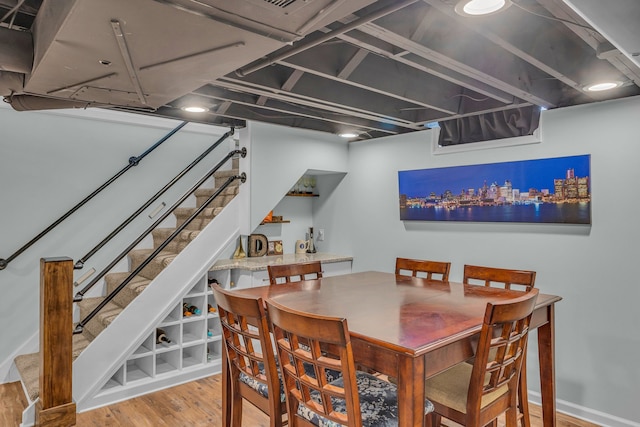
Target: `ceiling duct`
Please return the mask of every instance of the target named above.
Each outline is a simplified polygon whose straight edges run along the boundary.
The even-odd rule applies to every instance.
[[[97,107],[103,106],[101,105],[93,105],[87,102],[65,100],[29,95],[15,95],[4,99],[12,106],[14,110],[19,111],[45,110],[58,109],[67,109]]]
[[[112,0],[44,0],[32,26],[33,40],[30,33],[0,28],[0,40],[8,40],[0,46],[0,70],[24,73],[24,87],[17,89],[15,76],[4,76],[0,80],[0,93],[5,96],[12,94],[14,109],[57,108],[65,104],[72,106],[105,105],[153,111],[245,65],[285,46],[313,29],[348,15],[374,0],[245,0],[232,2],[219,0]]]
[[[21,73],[25,74],[31,71],[33,63],[33,41],[31,33],[25,31],[13,30],[0,26],[0,71],[7,71]]]

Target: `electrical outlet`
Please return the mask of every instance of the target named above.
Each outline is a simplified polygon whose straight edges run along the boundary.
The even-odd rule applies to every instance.
[[[325,236],[325,232],[324,229],[319,229],[318,232],[317,241],[324,241]]]

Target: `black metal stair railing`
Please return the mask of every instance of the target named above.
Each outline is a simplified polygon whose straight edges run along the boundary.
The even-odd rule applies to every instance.
[[[138,156],[130,157],[127,165],[68,211],[41,232],[5,259],[0,258],[0,270],[4,270],[8,265],[12,261],[19,256],[70,216],[87,203],[131,168],[137,166],[141,161],[145,157],[176,133],[189,122],[186,121],[181,123],[162,138]]]
[[[76,325],[73,334],[77,334],[82,333],[86,324],[90,321],[111,301],[112,301],[119,292],[126,287],[129,282],[139,273],[178,235],[187,227],[192,220],[196,218],[199,214],[235,180],[240,179],[243,184],[246,180],[246,173],[239,175],[235,175],[230,177],[180,226],[160,245],[135,269],[133,270],[121,284],[108,295],[105,298],[101,303]],[[243,148],[243,154],[246,155],[246,150]],[[193,191],[197,188],[196,186]]]
[[[242,157],[246,157],[246,147],[241,149],[231,151],[222,159],[207,173],[197,182],[191,187],[171,206],[133,241],[109,263],[106,267],[75,295],[74,302],[82,301],[85,294],[124,257],[133,249],[165,219],[193,193],[197,189],[203,184],[229,160],[234,156],[238,154]]]
[[[85,263],[136,218],[162,195],[181,179],[225,140],[234,134],[234,127],[224,134],[201,154],[188,165],[162,188],[157,192],[117,227],[99,243],[86,254],[77,261],[74,266],[75,269],[82,269]]]

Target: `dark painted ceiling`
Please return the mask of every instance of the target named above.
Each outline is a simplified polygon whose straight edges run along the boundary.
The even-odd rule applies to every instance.
[[[640,1],[634,0],[516,0],[504,11],[485,17],[464,17],[455,13],[453,0],[0,0],[0,94],[18,110],[76,107],[106,107],[216,124],[242,126],[247,119],[336,133],[354,131],[367,138],[424,130],[427,123],[534,105],[548,109],[640,94]],[[619,88],[604,92],[587,92],[584,86],[603,80],[619,81]],[[187,113],[180,108],[196,102],[209,110],[200,114]]]

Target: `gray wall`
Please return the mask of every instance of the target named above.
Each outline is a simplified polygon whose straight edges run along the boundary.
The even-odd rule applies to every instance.
[[[354,256],[354,271],[373,270],[392,271],[397,255],[452,261],[452,280],[460,280],[464,263],[537,270],[537,285],[542,292],[560,295],[564,298],[556,307],[558,409],[608,425],[640,426],[640,342],[638,304],[640,288],[634,281],[640,231],[636,218],[640,205],[634,189],[640,180],[637,122],[640,117],[640,98],[547,111],[542,116],[542,143],[434,156],[431,151],[432,131],[350,144],[347,149],[333,138],[286,128],[264,127],[252,152],[261,154],[251,159],[254,196],[260,200],[252,214],[254,222],[273,208],[301,174],[310,169],[349,173],[328,174],[318,184],[322,197],[313,201],[313,226],[327,231],[321,250]],[[77,199],[77,194],[92,190],[126,162],[129,156],[138,154],[166,132],[167,128],[110,123],[93,123],[41,113],[17,113],[0,108],[0,171],[4,184],[0,189],[0,256],[4,256],[56,218]],[[593,226],[451,223],[404,223],[399,220],[397,170],[426,168],[564,156],[591,153]],[[14,351],[16,343],[37,329],[37,260],[39,256],[82,255],[97,226],[113,224],[122,214],[104,201],[96,204],[77,229],[63,231],[0,274],[0,343],[0,362]],[[156,160],[147,159],[166,177],[189,161],[204,142],[196,136],[172,148],[160,148],[168,152]],[[113,189],[119,203],[131,203],[130,185],[153,193],[161,184],[134,174],[124,188]],[[536,359],[529,356],[530,387],[537,390]],[[62,237],[69,232],[80,238],[77,247]],[[312,141],[311,150],[304,150],[307,135]],[[274,184],[279,194],[265,194]]]
[[[640,199],[635,191],[640,180],[638,125],[640,117],[640,98],[543,112],[541,125],[542,143],[441,155],[431,155],[431,131],[349,144],[349,174],[334,194],[332,203],[342,213],[329,212],[316,218],[333,238],[325,243],[332,252],[352,251],[354,271],[373,270],[393,271],[396,256],[452,261],[451,280],[461,280],[463,264],[473,264],[537,270],[537,286],[542,292],[563,296],[556,310],[557,376],[558,409],[610,425],[640,425],[640,350],[639,315],[640,287],[637,282]],[[592,226],[465,223],[403,222],[399,220],[397,171],[404,170],[566,156],[591,153],[592,191]],[[539,390],[535,349],[532,345],[529,359],[530,389]]]
[[[181,122],[103,110],[80,110],[72,113],[58,112],[17,112],[0,102],[0,179],[0,258],[6,258],[128,164],[129,157],[138,156]],[[40,257],[68,256],[76,260],[85,254],[228,129],[217,127],[189,124],[143,160],[42,240],[11,263],[0,275],[0,383],[4,378],[6,361],[35,334],[38,328],[39,262]],[[99,271],[152,222],[146,214],[163,200],[169,207],[184,190],[193,184],[227,152],[232,141],[228,141],[191,172],[182,182],[163,196],[117,238],[87,262],[85,269],[76,271],[76,279],[93,267]]]

